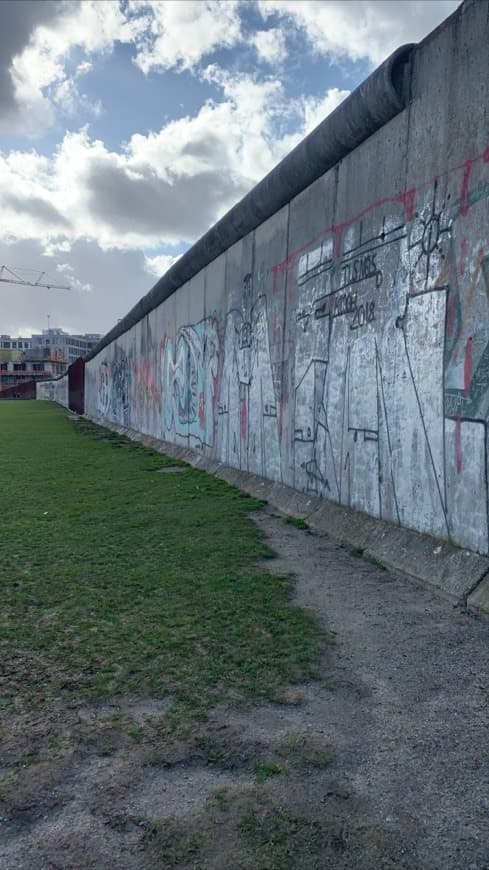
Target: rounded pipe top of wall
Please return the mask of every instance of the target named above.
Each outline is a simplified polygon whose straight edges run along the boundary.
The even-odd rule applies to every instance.
[[[134,307],[131,311],[110,330],[85,359],[91,360],[105,347],[129,329],[226,250],[265,221],[406,107],[410,97],[411,65],[412,53],[416,46],[412,43],[400,47],[388,58],[239,202],[233,207],[190,248]]]

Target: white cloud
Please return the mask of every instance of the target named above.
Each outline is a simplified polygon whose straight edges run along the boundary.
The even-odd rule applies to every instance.
[[[189,69],[193,68],[207,55],[219,47],[232,47],[241,39],[240,20],[238,12],[238,0],[165,0],[132,0],[128,8],[135,13],[147,13],[146,27],[136,40],[138,47],[136,62],[145,74],[154,69],[168,69],[172,68]]]
[[[341,102],[349,96],[350,91],[345,89],[330,88],[324,96],[320,97],[307,97],[303,98],[304,115],[304,133],[306,134],[310,132],[323,120],[336,109]]]
[[[258,0],[258,7],[265,20],[278,13],[295,26],[303,29],[312,47],[317,53],[338,57],[346,56],[354,60],[367,59],[377,65],[402,43],[420,40],[457,8],[460,0],[370,0],[272,0]]]
[[[102,141],[90,138],[86,129],[67,134],[51,158],[36,153],[16,151],[0,158],[0,202],[4,240],[37,239],[44,243],[46,255],[55,257],[66,252],[77,239],[95,240],[102,249],[152,248],[161,245],[190,244],[268,172],[323,116],[334,108],[347,92],[333,89],[320,98],[303,98],[292,102],[286,99],[281,83],[275,79],[257,82],[247,76],[234,76],[210,66],[205,75],[223,90],[221,102],[207,102],[195,116],[171,121],[158,132],[133,135],[122,152],[110,151]],[[285,117],[294,132],[279,133]],[[159,268],[168,262],[150,258],[148,264]]]
[[[132,0],[124,7],[117,1],[83,0],[79,3],[48,0],[36,3],[29,0],[24,4],[0,2],[0,110],[0,128],[34,137],[43,134],[55,121],[56,108],[73,117],[81,108],[96,115],[103,109],[99,103],[91,105],[79,89],[77,80],[92,68],[92,56],[112,51],[115,43],[133,43],[136,48],[135,62],[145,74],[152,70],[179,69],[194,69],[204,57],[218,48],[235,46],[241,39],[239,0],[187,0],[183,2],[151,0]],[[74,73],[68,73],[70,56],[76,46],[86,55],[78,64]]]
[[[61,240],[52,239],[54,240],[43,241],[43,256],[48,257],[57,257],[61,254],[69,253],[72,250],[73,242],[67,239]]]
[[[137,20],[125,15],[118,2],[98,2],[98,0],[84,0],[79,4],[67,3],[65,15],[57,18],[54,26],[40,28],[37,36],[38,44],[43,45],[57,57],[64,57],[73,45],[81,46],[87,53],[110,51],[116,41],[127,43],[134,41],[140,31],[142,24]]]
[[[93,69],[93,63],[89,61],[83,61],[79,63],[76,69],[76,75],[79,76],[83,75],[89,72]]]
[[[91,67],[88,60],[81,61],[73,77],[67,74],[66,63],[73,48],[78,47],[88,55],[110,51],[115,42],[134,42],[144,24],[142,20],[125,16],[118,2],[98,2],[94,0],[84,0],[80,3],[48,3],[44,0],[34,4],[0,3],[0,23],[4,33],[19,27],[19,20],[24,16],[22,37],[3,46],[4,89],[0,89],[0,96],[9,109],[0,116],[0,123],[10,132],[22,132],[29,135],[38,135],[54,123],[53,101],[71,114],[80,98],[74,81]]]
[[[260,59],[272,65],[282,63],[286,55],[286,31],[300,28],[306,35],[314,51],[334,57],[365,58],[376,64],[403,41],[418,40],[456,8],[458,0],[292,0],[256,0],[263,19],[279,15],[280,27],[243,34],[242,18],[247,4],[236,0],[133,0],[125,4],[112,0],[83,0],[79,3],[63,0],[27,0],[19,4],[3,0],[0,4],[0,128],[37,137],[54,123],[57,109],[73,116],[80,107],[97,115],[103,108],[98,104],[90,105],[79,89],[78,79],[89,70],[94,56],[111,51],[116,42],[135,45],[135,62],[143,72],[173,69],[198,71],[202,61],[218,49],[235,47],[247,41],[254,46]],[[76,46],[83,54],[74,73],[69,73],[69,63]]]
[[[75,275],[71,275],[69,279],[70,290],[79,292],[84,293],[93,293],[93,286],[91,283],[82,281]]]
[[[284,32],[279,29],[273,28],[268,30],[261,30],[256,32],[253,38],[253,42],[258,55],[261,60],[272,65],[279,64],[285,59],[287,52]]]
[[[151,257],[145,255],[144,262],[144,267],[149,274],[158,278],[165,274],[174,264],[179,259],[181,255],[176,255],[162,254]]]
[[[53,91],[52,100],[55,105],[62,109],[65,115],[76,118],[81,108],[94,117],[99,117],[103,111],[101,100],[91,101],[80,91],[75,77],[65,77],[56,86]]]
[[[10,133],[21,131],[36,135],[55,122],[57,111],[74,116],[80,107],[95,114],[103,110],[98,102],[90,106],[83,92],[82,77],[96,66],[97,55],[110,52],[117,42],[129,43],[142,72],[187,69],[216,86],[217,96],[193,114],[170,122],[148,135],[134,134],[119,151],[89,136],[87,128],[66,135],[52,156],[41,155],[33,149],[0,154],[1,261],[41,267],[43,262],[82,293],[55,292],[57,316],[48,291],[27,293],[10,295],[2,311],[2,328],[9,329],[20,308],[44,325],[46,311],[53,312],[53,320],[83,331],[102,331],[110,327],[178,258],[172,254],[145,255],[144,250],[174,250],[177,243],[191,244],[349,94],[335,87],[319,95],[289,99],[277,74],[258,80],[252,74],[231,73],[209,63],[217,48],[237,48],[230,63],[235,71],[250,53],[238,54],[238,48],[252,46],[260,60],[274,66],[284,62],[287,45],[298,47],[293,34],[300,27],[314,51],[326,56],[369,60],[376,64],[401,42],[419,39],[457,6],[456,0],[422,3],[417,0],[256,0],[269,29],[249,30],[245,2],[231,1],[132,0],[128,3],[61,0],[27,0],[23,4],[0,1],[0,124]]]
[[[42,92],[42,88],[56,80],[57,76],[61,76],[61,69],[54,64],[51,69],[52,77],[47,76],[47,69],[39,70],[39,80],[37,80],[33,69],[29,63],[29,52],[25,52],[22,56],[14,59],[11,70],[11,76],[13,84],[15,97],[15,113],[4,115],[0,122],[0,128],[10,132],[22,133],[33,136],[41,134],[53,124],[55,119],[54,109],[51,102]]]

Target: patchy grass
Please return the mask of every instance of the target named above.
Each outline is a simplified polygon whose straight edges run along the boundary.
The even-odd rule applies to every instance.
[[[261,504],[222,481],[190,467],[185,474],[154,474],[159,468],[183,464],[86,421],[71,420],[63,409],[46,402],[0,402],[0,471],[4,506],[0,579],[2,594],[1,649],[5,670],[1,694],[3,704],[41,705],[51,698],[101,698],[126,693],[172,698],[174,705],[196,715],[217,702],[271,698],[281,685],[315,676],[322,643],[321,631],[311,616],[290,602],[291,579],[258,571],[255,563],[269,551],[247,514]]]
[[[298,517],[292,516],[288,516],[284,518],[284,522],[295,527],[299,529],[308,531],[310,528],[308,523],[303,519]]]
[[[364,556],[365,560],[367,561],[375,567],[382,571],[386,571],[387,570],[385,565],[374,557],[368,556]]]
[[[195,816],[190,825],[175,818],[149,825],[143,838],[161,867],[209,870],[214,867],[255,868],[266,870],[319,870],[326,867],[351,868],[380,867],[409,866],[401,862],[383,860],[383,856],[392,852],[392,837],[385,827],[351,820],[348,824],[341,816],[330,815],[320,806],[314,814],[303,814],[295,804],[294,792],[288,796],[284,794],[279,807],[265,786],[259,786],[216,790],[207,803],[207,815]]]
[[[223,788],[216,789],[210,798],[208,802],[209,808],[216,807],[219,811],[224,812],[229,808],[231,799],[229,789],[225,787],[221,787]]]
[[[365,549],[361,547],[354,546],[348,549],[351,556],[355,558],[364,558]]]
[[[256,782],[260,784],[266,781],[268,778],[282,774],[282,768],[276,763],[270,761],[268,762],[260,762],[255,765],[254,773],[255,773]]]
[[[252,807],[243,816],[239,824],[239,830],[243,843],[248,849],[253,862],[250,866],[260,866],[266,868],[291,868],[320,866],[316,862],[330,847],[331,835],[317,820],[287,812],[275,807],[258,810]]]
[[[348,548],[348,551],[352,557],[362,559],[380,570],[385,571],[386,569],[385,565],[381,562],[375,558],[366,554],[365,548],[355,546]]]
[[[333,757],[331,752],[325,750],[321,743],[318,743],[317,739],[302,733],[293,731],[288,733],[276,748],[276,753],[279,758],[283,759],[289,769],[305,773],[315,770],[327,768],[333,763]]]
[[[180,867],[185,861],[185,866],[189,866],[192,859],[196,860],[200,852],[203,839],[198,833],[193,833],[190,828],[173,819],[168,819],[162,822],[155,820],[147,826],[143,842],[148,848],[153,848],[164,862],[164,867]]]
[[[193,825],[171,818],[163,822],[155,821],[147,826],[144,836],[145,844],[164,867],[184,869],[221,867],[258,868],[265,870],[295,870],[300,867],[309,870],[338,866],[336,860],[346,847],[346,834],[341,823],[312,818],[283,807],[276,807],[264,792],[256,788],[245,788],[231,793],[227,790],[218,790],[208,802],[207,817],[194,818]]]

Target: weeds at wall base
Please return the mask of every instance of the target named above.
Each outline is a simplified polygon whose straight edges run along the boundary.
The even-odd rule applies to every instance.
[[[288,515],[284,518],[284,522],[289,525],[291,525],[298,529],[306,531],[310,531],[310,526],[304,519],[297,517]]]

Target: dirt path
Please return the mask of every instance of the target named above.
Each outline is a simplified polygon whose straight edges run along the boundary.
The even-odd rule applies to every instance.
[[[336,636],[329,677],[338,688],[326,695],[310,687],[305,706],[288,715],[290,723],[304,717],[309,726],[325,734],[337,753],[336,769],[339,780],[387,823],[396,828],[415,867],[489,868],[489,620],[473,617],[436,598],[427,591],[393,577],[385,571],[347,553],[327,538],[304,533],[263,512],[255,518],[279,556],[274,569],[293,571],[297,578],[297,602],[312,609]]]
[[[302,870],[398,868],[428,870],[482,870],[489,867],[488,711],[489,685],[489,620],[469,615],[340,548],[327,538],[296,529],[269,510],[252,515],[278,556],[266,562],[266,569],[296,574],[296,602],[313,610],[337,641],[326,651],[321,682],[287,689],[276,703],[238,710],[217,709],[201,724],[169,742],[165,730],[165,706],[143,698],[120,698],[104,705],[55,707],[40,721],[34,713],[4,727],[7,749],[56,746],[39,764],[26,763],[0,797],[0,870],[67,870],[71,868],[220,868],[224,870]]]

